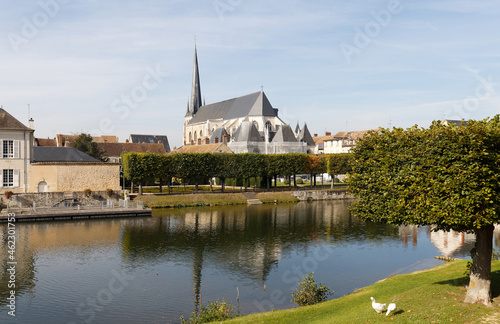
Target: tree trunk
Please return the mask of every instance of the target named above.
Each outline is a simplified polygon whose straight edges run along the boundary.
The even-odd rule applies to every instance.
[[[142,195],[143,193],[143,187],[142,182],[143,181],[139,182],[139,195]]]
[[[131,181],[131,193],[134,193],[134,183],[135,182]]]
[[[159,182],[159,192],[162,193],[163,191],[163,181],[160,177]]]
[[[225,178],[221,178],[221,192],[224,193],[225,185]]]
[[[335,177],[333,174],[331,177],[331,189],[335,188],[334,187],[334,181]]]
[[[475,246],[471,251],[471,255],[473,263],[470,272],[470,281],[464,302],[469,303],[479,303],[487,306],[492,307],[491,298],[491,266],[493,231],[495,226],[491,225],[488,225],[475,230],[476,238]]]

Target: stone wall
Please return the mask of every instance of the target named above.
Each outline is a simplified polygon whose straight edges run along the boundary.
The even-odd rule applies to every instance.
[[[348,194],[346,191],[323,190],[319,191],[295,191],[293,195],[302,201],[328,200],[345,199],[352,199],[356,198],[351,194]]]
[[[117,190],[121,190],[120,181],[120,168],[119,164],[105,163],[94,164],[78,163],[41,163],[31,165],[31,187],[33,192],[38,192],[38,185],[42,182],[47,183],[46,190],[50,192],[64,192],[83,191],[87,189],[94,191],[104,191],[108,189]]]
[[[33,202],[35,202],[37,206],[53,206],[66,199],[73,199],[76,201],[83,203],[88,203],[98,201],[107,201],[107,199],[112,199],[116,201],[123,198],[121,190],[114,190],[110,198],[106,191],[96,191],[91,193],[91,194],[88,198],[83,191],[75,192],[56,192],[34,193],[25,193],[15,194],[11,197],[10,201],[17,204],[20,203],[25,207],[29,207],[33,206]],[[9,202],[4,199],[5,203]]]

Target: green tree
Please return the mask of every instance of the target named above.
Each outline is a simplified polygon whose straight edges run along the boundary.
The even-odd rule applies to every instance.
[[[435,121],[429,129],[413,127],[408,129],[382,129],[380,133],[373,132],[361,140],[353,150],[353,167],[348,180],[350,191],[358,196],[359,200],[352,208],[353,214],[364,220],[396,224],[434,225],[436,230],[455,230],[475,233],[476,239],[475,248],[470,252],[473,262],[465,302],[491,305],[491,269],[492,243],[494,224],[500,222],[500,183],[497,178],[500,173],[500,118],[496,117],[480,121],[469,121],[467,126],[444,126]]]
[[[334,180],[336,175],[349,173],[351,169],[351,163],[352,153],[341,153],[339,154],[333,154],[325,156],[327,173],[332,177],[332,187],[333,189]]]
[[[89,134],[81,133],[76,140],[71,143],[72,147],[81,151],[82,152],[87,154],[101,161],[106,162],[109,160],[104,154],[105,152],[100,151],[98,148],[97,143],[93,142],[93,137]]]

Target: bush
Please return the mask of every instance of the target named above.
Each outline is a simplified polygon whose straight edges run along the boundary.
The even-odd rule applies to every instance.
[[[86,189],[84,190],[84,194],[86,197],[90,197],[92,193],[92,190],[90,189]]]
[[[296,182],[298,184],[303,184],[304,183],[302,179],[297,179]]]
[[[222,321],[230,319],[239,316],[239,312],[235,312],[235,306],[226,302],[224,298],[221,304],[218,300],[214,302],[208,301],[208,306],[201,306],[200,309],[199,314],[194,310],[192,317],[186,321],[181,315],[180,319],[182,324],[190,324],[207,323],[217,321]]]
[[[313,273],[308,273],[305,278],[301,281],[299,283],[300,288],[296,289],[292,294],[292,301],[300,306],[312,305],[323,301],[327,299],[329,295],[333,295],[333,291],[328,288],[322,283],[319,287],[313,278],[314,271]]]
[[[114,192],[113,191],[112,189],[108,189],[106,190],[107,196],[111,198],[112,197]]]
[[[291,182],[287,179],[288,180],[284,180],[284,184],[287,185]]]
[[[13,194],[13,192],[11,191],[6,191],[4,194],[6,199],[10,199]]]

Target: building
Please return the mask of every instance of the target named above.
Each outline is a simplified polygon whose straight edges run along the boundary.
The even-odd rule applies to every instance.
[[[335,137],[330,133],[332,132],[325,132],[325,135],[323,136],[318,136],[318,134],[314,134],[313,139],[313,140],[315,144],[314,153],[317,154],[324,154],[324,141],[327,140],[331,140]]]
[[[159,144],[163,144],[166,153],[169,153],[171,150],[169,144],[168,137],[165,135],[145,135],[131,134],[129,140],[129,142],[134,143],[140,143]]]
[[[143,153],[166,154],[164,144],[160,143],[131,143],[127,141],[126,143],[97,143],[98,150],[104,153],[102,154],[108,158],[108,162],[113,163],[121,163],[121,155],[128,152]]]
[[[19,121],[2,108],[0,108],[0,146],[2,150],[0,162],[0,178],[1,192],[11,191],[15,193],[20,193],[29,192],[30,188],[30,165],[33,155],[33,144],[34,138],[33,121],[30,119],[30,128],[26,126]]]
[[[73,135],[57,134],[55,138],[53,139],[48,138],[48,139],[39,138],[35,138],[34,144],[35,146],[56,147],[71,147],[71,143],[77,139],[81,135]],[[93,137],[93,142],[100,143],[118,143],[118,137],[111,135],[103,136]]]
[[[117,190],[121,190],[120,181],[120,165],[117,163],[104,163],[78,150],[71,147],[34,147],[33,163],[31,164],[30,181],[31,192],[62,192],[83,191],[88,188],[94,191],[103,191],[108,189]]]
[[[364,130],[362,131],[339,132],[332,137],[334,138],[328,139],[324,139],[323,142],[324,143],[323,148],[324,154],[328,154],[349,153],[351,148],[355,146],[357,141],[364,137],[367,133],[372,130]],[[377,129],[373,131],[377,131]]]
[[[197,53],[195,47],[192,87],[190,102],[188,104],[183,127],[183,146],[203,145],[224,142],[235,153],[305,153],[313,150],[314,144],[306,125],[300,134],[295,134],[289,126],[279,118],[277,109],[272,106],[265,93],[261,91],[206,105],[202,102]]]

